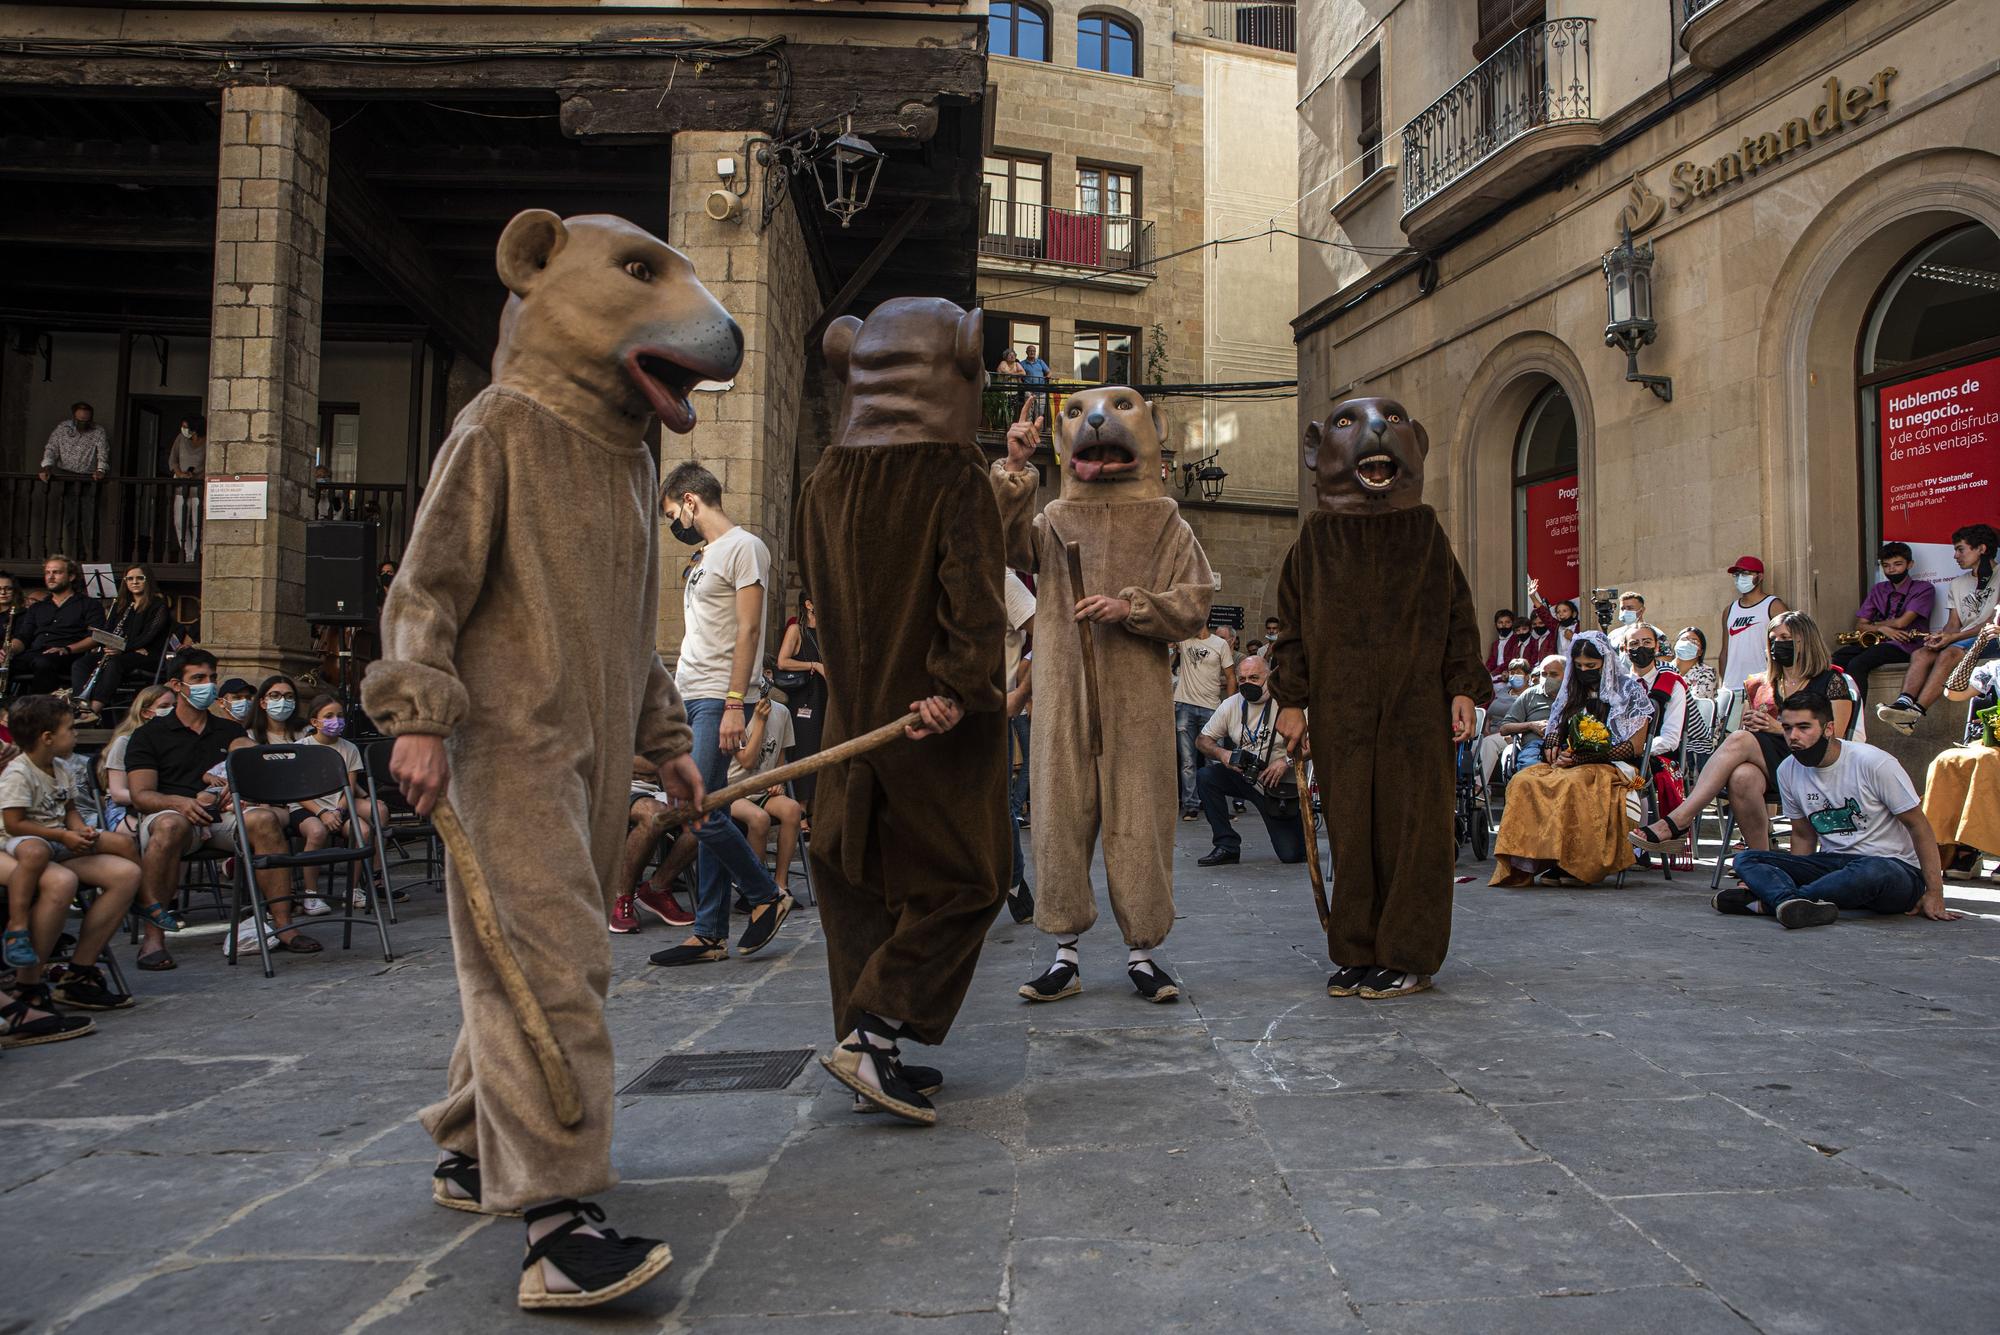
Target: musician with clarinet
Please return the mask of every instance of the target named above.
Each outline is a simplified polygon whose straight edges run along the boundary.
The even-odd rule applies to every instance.
[[[1860,698],[1865,699],[1869,674],[1877,667],[1907,665],[1913,649],[1922,642],[1931,620],[1936,590],[1933,584],[1912,574],[1912,549],[1902,541],[1886,541],[1878,551],[1878,567],[1882,575],[1857,610],[1855,629],[1841,634],[1831,660],[1854,680]]]
[[[26,609],[16,579],[13,575],[0,572],[0,701],[4,701],[8,694],[15,652],[15,634]]]
[[[116,698],[122,684],[129,678],[149,680],[157,675],[160,658],[173,627],[172,613],[146,567],[135,565],[125,570],[112,614],[110,636],[100,640],[91,677],[79,693],[78,726],[97,726],[108,703]]]

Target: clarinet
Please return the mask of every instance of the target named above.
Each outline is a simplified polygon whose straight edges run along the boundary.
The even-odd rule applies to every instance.
[[[19,613],[18,609],[8,612],[5,630],[0,632],[0,698],[4,698],[10,683],[12,656],[5,646],[13,639],[15,626]]]
[[[94,698],[93,693],[100,675],[112,652],[109,646],[100,646],[98,660],[82,693],[82,701],[87,702]],[[122,638],[126,624],[135,609],[137,604],[129,604],[111,633]]]

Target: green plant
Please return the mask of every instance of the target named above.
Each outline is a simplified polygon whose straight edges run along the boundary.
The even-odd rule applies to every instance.
[[[1169,359],[1164,325],[1156,322],[1150,326],[1145,369],[1145,381],[1150,384],[1164,383],[1168,371]]]

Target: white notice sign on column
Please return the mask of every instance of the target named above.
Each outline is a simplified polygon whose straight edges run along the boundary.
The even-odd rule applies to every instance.
[[[268,477],[264,475],[233,475],[224,477],[209,477],[206,482],[206,517],[210,520],[265,520],[268,516]]]

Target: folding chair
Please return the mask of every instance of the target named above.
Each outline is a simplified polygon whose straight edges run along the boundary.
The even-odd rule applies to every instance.
[[[251,806],[283,808],[292,803],[341,795],[350,811],[355,807],[344,760],[336,748],[311,745],[286,744],[236,748],[226,756],[226,774],[234,800],[236,868],[225,953],[232,966],[238,957],[235,925],[247,893],[265,977],[274,977],[265,914],[269,904],[255,878],[258,871],[309,867],[343,867],[344,875],[338,899],[340,914],[313,922],[343,924],[342,949],[352,948],[352,924],[372,921],[379,931],[385,962],[393,959],[382,894],[371,896],[365,916],[354,912],[355,868],[376,857],[375,849],[344,842],[352,837],[350,824],[341,844],[299,853],[255,853],[250,845],[247,818]],[[284,898],[295,904],[302,896],[289,888]]]
[[[386,813],[389,819],[374,821],[375,870],[380,883],[379,892],[390,900],[389,915],[391,923],[397,921],[390,881],[389,847],[393,843],[397,849],[397,868],[421,861],[425,874],[421,879],[406,884],[406,890],[424,886],[444,887],[443,856],[435,824],[417,816],[389,771],[395,739],[381,738],[368,743],[362,750],[368,797],[377,813]],[[420,858],[407,852],[403,840],[422,840],[423,853]]]

